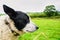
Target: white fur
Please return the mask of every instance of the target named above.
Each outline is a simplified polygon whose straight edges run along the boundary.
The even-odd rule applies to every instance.
[[[25,32],[32,32],[36,30],[36,26],[30,21],[30,22],[26,24],[25,28],[22,30]]]
[[[17,40],[18,37],[14,36],[10,29],[8,25],[5,24],[5,20],[7,20],[10,24],[11,28],[18,33],[21,34],[22,32],[17,30],[14,25],[14,22],[12,20],[11,21],[9,17],[5,15],[6,16],[0,16],[0,40]]]

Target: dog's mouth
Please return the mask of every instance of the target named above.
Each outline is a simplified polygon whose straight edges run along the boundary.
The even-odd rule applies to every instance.
[[[33,31],[28,31],[27,29],[27,32],[35,32]]]
[[[32,31],[26,30],[26,32],[33,32],[37,30]]]

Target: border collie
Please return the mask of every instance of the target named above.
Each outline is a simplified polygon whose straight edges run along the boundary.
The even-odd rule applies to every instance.
[[[0,40],[17,40],[17,37],[23,33],[28,32],[32,32],[38,29],[38,27],[32,23],[29,17],[26,13],[20,11],[16,11],[13,9],[5,5],[3,5],[4,13],[5,11],[6,15],[0,16]]]

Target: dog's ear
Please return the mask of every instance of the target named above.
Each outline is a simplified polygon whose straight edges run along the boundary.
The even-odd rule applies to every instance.
[[[11,8],[5,5],[3,5],[4,12],[7,14],[11,17],[16,17],[17,13],[15,12],[16,11]]]

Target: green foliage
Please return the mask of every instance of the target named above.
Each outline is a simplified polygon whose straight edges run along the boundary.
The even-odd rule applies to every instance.
[[[28,15],[32,18],[42,17],[46,17],[46,15],[42,12],[29,12]]]
[[[60,40],[60,19],[51,19],[39,18],[35,18],[31,20],[40,28],[38,30],[32,33],[28,33],[24,34],[19,37],[19,40]]]
[[[53,19],[58,18],[60,18],[60,13],[60,12],[58,13],[59,15],[55,16],[47,17],[47,15],[43,12],[37,12],[39,13],[35,12],[31,12],[31,14],[29,11],[28,15],[32,18],[55,18]]]
[[[49,17],[58,15],[57,11],[54,5],[50,5],[46,6],[46,7],[44,11],[45,14]]]

